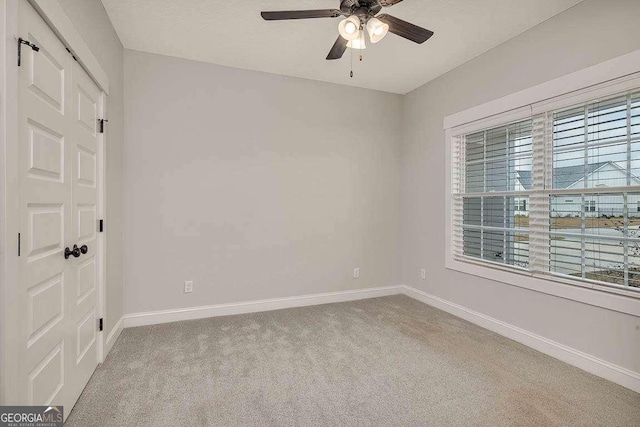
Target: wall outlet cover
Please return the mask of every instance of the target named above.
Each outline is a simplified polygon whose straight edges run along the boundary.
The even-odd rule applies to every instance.
[[[184,284],[184,293],[189,293],[193,292],[193,281],[185,281]]]

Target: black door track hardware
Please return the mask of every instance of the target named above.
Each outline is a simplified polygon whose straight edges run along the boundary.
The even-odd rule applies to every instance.
[[[23,44],[28,46],[32,48],[33,51],[37,52],[41,49],[39,47],[32,43],[27,40],[23,39],[21,38],[22,37],[18,38],[18,66],[22,65],[21,64],[21,48]]]
[[[99,119],[99,133],[104,133],[104,127],[105,123],[109,121],[110,120],[104,119]]]

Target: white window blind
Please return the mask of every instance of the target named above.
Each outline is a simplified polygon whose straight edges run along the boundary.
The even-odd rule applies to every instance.
[[[456,159],[457,181],[455,198],[454,221],[457,225],[454,249],[458,255],[526,269],[529,265],[528,228],[527,211],[531,189],[522,185],[521,177],[526,176],[530,183],[532,168],[532,119],[462,136],[457,139],[458,155]]]
[[[453,137],[452,145],[452,247],[454,259],[491,264],[544,275],[553,275],[640,291],[640,155],[640,91],[635,92],[592,102],[566,109],[538,114],[528,119]]]

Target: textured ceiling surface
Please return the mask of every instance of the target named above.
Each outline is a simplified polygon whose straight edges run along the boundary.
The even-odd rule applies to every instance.
[[[358,51],[348,49],[342,59],[333,61],[324,60],[338,34],[338,23],[341,18],[330,18],[266,22],[260,16],[260,10],[289,10],[339,8],[338,0],[103,0],[104,5],[125,48],[235,67],[404,94],[439,76],[497,45],[571,7],[583,0],[407,0],[381,11],[434,31],[436,35],[420,46],[390,33],[376,45],[368,43],[361,63],[358,59]],[[350,79],[349,72],[353,65],[354,77]]]

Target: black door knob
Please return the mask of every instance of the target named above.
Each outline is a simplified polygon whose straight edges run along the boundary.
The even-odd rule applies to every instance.
[[[78,257],[81,255],[81,249],[76,246],[78,245],[74,244],[73,248],[71,251],[68,247],[64,249],[66,250],[65,251],[64,255],[65,259],[67,259],[72,255],[77,258]]]
[[[86,254],[88,251],[88,247],[87,245],[83,245],[80,247],[80,251],[82,254]]]

